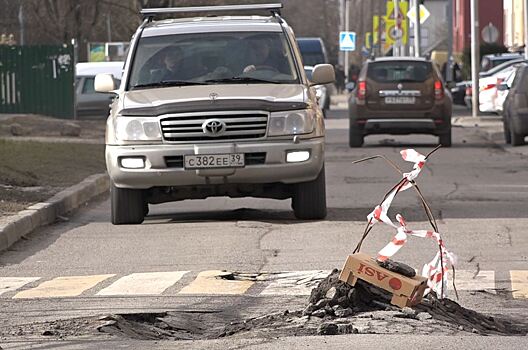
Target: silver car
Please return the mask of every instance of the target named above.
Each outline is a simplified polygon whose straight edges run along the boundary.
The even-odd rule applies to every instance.
[[[134,36],[121,83],[107,122],[106,143],[106,163],[111,180],[112,224],[137,224],[142,222],[151,204],[188,199],[201,199],[214,196],[292,199],[292,207],[298,219],[323,219],[326,215],[324,156],[324,126],[323,115],[312,86],[334,82],[333,66],[322,64],[314,68],[311,83],[306,77],[293,31],[280,16],[276,5],[238,5],[187,9],[183,8],[155,9],[142,11],[148,18],[139,28]],[[190,10],[214,13],[218,10],[232,12],[240,10],[271,11],[270,16],[213,16],[154,21],[156,15]],[[98,92],[114,91],[114,80],[105,74],[96,76],[95,87]]]

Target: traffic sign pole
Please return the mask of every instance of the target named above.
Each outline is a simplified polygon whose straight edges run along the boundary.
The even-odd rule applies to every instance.
[[[396,28],[395,32],[398,32],[399,26],[399,0],[393,0],[394,4],[394,12],[395,24]],[[397,37],[393,46],[393,56],[399,56],[399,51],[401,44],[399,37]]]
[[[414,51],[415,57],[420,57],[421,55],[421,47],[420,43],[421,39],[421,32],[420,11],[420,5],[418,0],[414,0],[415,4],[415,11],[414,32]]]
[[[448,24],[448,53],[446,69],[446,78],[447,82],[451,82],[454,80],[453,73],[453,65],[454,67],[453,60],[453,0],[448,0],[447,14]]]
[[[345,0],[345,31],[349,33],[350,19],[350,2],[349,0]],[[345,74],[345,82],[349,84],[349,50],[345,51],[345,68],[344,66]]]
[[[478,5],[478,0],[471,0],[471,21],[472,25],[471,32],[471,53],[472,87],[472,116],[477,118],[479,107],[479,66],[480,62],[479,41],[479,33],[480,35],[479,28]]]

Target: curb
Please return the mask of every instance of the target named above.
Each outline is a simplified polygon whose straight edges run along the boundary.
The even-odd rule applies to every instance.
[[[36,203],[24,210],[0,220],[0,251],[7,249],[22,237],[30,233],[37,228],[54,223],[58,217],[76,209],[93,198],[109,190],[110,182],[107,174],[96,174],[86,178],[81,182],[66,189],[58,193],[45,202]]]

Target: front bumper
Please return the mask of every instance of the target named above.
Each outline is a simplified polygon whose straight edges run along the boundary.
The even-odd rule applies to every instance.
[[[230,143],[190,144],[181,145],[177,144],[131,145],[124,146],[106,145],[106,162],[109,175],[111,179],[117,187],[122,188],[147,189],[155,187],[230,184],[255,184],[278,183],[290,184],[306,182],[316,179],[323,166],[324,160],[324,137],[302,140],[297,143],[288,140]],[[249,164],[242,168],[186,170],[182,167],[168,165],[167,160],[186,155],[227,154],[231,153],[258,154],[266,153],[262,164]],[[128,169],[121,167],[119,159],[123,157],[144,157],[146,166],[142,169]],[[310,158],[304,162],[292,163],[286,163],[286,154],[290,151],[305,151],[310,151]]]

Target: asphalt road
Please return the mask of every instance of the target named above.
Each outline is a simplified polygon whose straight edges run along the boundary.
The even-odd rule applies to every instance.
[[[1,334],[0,343],[3,348],[45,348],[41,328],[30,325],[67,318],[94,316],[122,312],[158,312],[170,310],[219,310],[226,321],[289,309],[303,309],[307,297],[288,292],[284,284],[278,284],[279,295],[263,293],[271,282],[261,282],[257,277],[235,279],[230,285],[208,283],[203,271],[222,270],[250,273],[296,271],[301,274],[309,270],[324,271],[341,267],[362,234],[366,216],[401,176],[379,159],[355,165],[351,161],[374,155],[384,155],[395,161],[404,169],[411,169],[411,164],[401,161],[399,150],[410,147],[425,154],[436,146],[437,138],[428,136],[369,136],[363,149],[349,149],[344,111],[334,111],[329,114],[326,157],[327,195],[329,214],[325,221],[309,222],[295,221],[290,209],[290,201],[215,198],[199,201],[187,201],[153,206],[144,224],[137,226],[112,226],[109,222],[110,205],[107,198],[101,198],[63,222],[36,232],[0,255],[0,277],[18,280],[21,286],[0,293],[0,327],[10,330]],[[460,304],[478,311],[528,318],[528,271],[528,237],[526,233],[528,189],[526,157],[512,153],[482,138],[472,128],[453,128],[453,147],[440,150],[432,156],[418,180],[421,188],[436,216],[447,247],[458,256]],[[181,344],[184,348],[224,348],[237,345],[265,349],[273,347],[323,347],[346,348],[351,335],[331,338],[285,338],[263,341],[247,339],[210,341]],[[56,344],[73,348],[119,346],[134,348],[173,348],[175,343],[150,343],[111,339],[105,336],[85,335],[80,333]],[[392,213],[402,213],[413,228],[430,228],[414,192],[407,191],[395,199]],[[437,252],[431,240],[411,239],[398,255],[398,260],[419,268]],[[483,344],[468,337],[441,337],[438,341],[446,345],[476,348],[527,347],[528,337],[510,338],[505,342],[493,337]],[[378,225],[363,246],[363,251],[374,254],[391,240],[394,232]],[[377,344],[409,349],[430,343],[427,337],[395,337]],[[111,291],[128,282],[128,288],[140,290],[140,295],[119,296]],[[377,336],[362,335],[354,338],[358,345],[371,343]],[[158,288],[156,293],[141,293],[142,284]],[[57,289],[69,289],[70,295],[55,295]],[[120,280],[133,273],[133,279]]]

